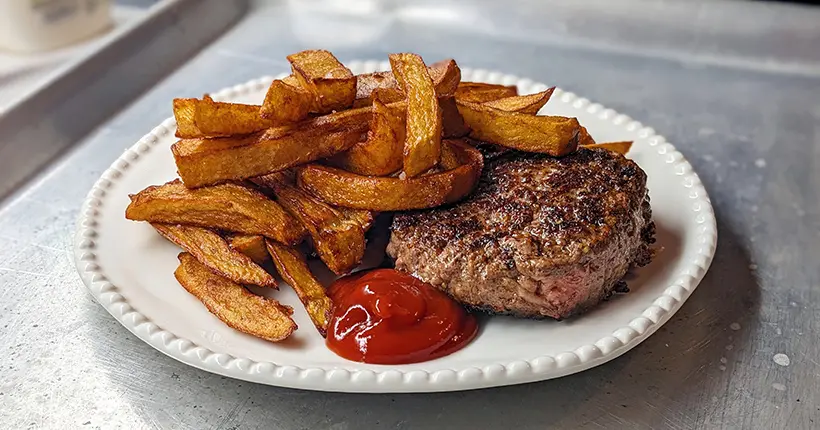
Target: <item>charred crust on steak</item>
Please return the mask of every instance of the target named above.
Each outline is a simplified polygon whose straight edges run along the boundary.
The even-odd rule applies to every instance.
[[[476,191],[464,202],[444,208],[395,215],[392,231],[399,234],[406,229],[424,225],[425,229],[424,237],[433,239],[435,248],[442,248],[452,241],[466,241],[470,248],[479,249],[499,242],[499,238],[512,232],[537,247],[539,254],[564,262],[577,261],[613,230],[622,226],[619,220],[629,208],[644,203],[646,175],[632,162],[620,156],[618,161],[609,151],[582,149],[575,155],[557,159],[535,154],[508,153],[494,161],[486,168]],[[475,210],[481,207],[492,208],[492,218],[484,218]],[[531,168],[538,164],[555,164],[550,172]],[[600,198],[610,190],[620,191],[616,199]],[[620,200],[625,197],[631,201],[625,202]],[[647,232],[649,239],[654,232]]]
[[[620,279],[631,266],[643,266],[651,261],[655,230],[646,188],[646,175],[639,166],[621,155],[602,149],[579,149],[576,153],[560,158],[509,151],[488,160],[477,188],[465,201],[447,207],[397,214],[393,220],[391,241],[387,251],[396,261],[396,267],[429,282],[469,307],[483,309],[489,312],[539,318],[564,318],[586,311],[621,288]],[[602,276],[602,281],[580,292],[567,283],[556,290],[552,284],[548,287],[537,284],[539,280],[583,279],[583,270]],[[533,301],[546,300],[556,291],[567,299],[535,305]],[[519,287],[527,283],[525,291]]]

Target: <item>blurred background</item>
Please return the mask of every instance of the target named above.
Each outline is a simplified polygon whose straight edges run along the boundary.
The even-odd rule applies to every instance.
[[[807,429],[820,427],[820,271],[820,7],[808,2],[719,0],[117,0],[7,0],[0,3],[0,339],[0,350],[14,358],[0,364],[0,428],[333,428],[545,428],[779,428]],[[679,313],[647,341],[607,365],[554,381],[472,392],[428,395],[378,396],[299,392],[226,379],[176,363],[133,337],[86,294],[71,261],[74,224],[87,191],[114,160],[170,114],[173,97],[193,97],[289,69],[286,54],[313,48],[331,49],[341,61],[385,59],[390,52],[415,51],[430,62],[453,57],[463,67],[497,70],[557,86],[624,113],[663,134],[692,164],[708,190],[718,216],[719,243],[712,269]],[[772,360],[775,354],[791,357],[787,367]]]

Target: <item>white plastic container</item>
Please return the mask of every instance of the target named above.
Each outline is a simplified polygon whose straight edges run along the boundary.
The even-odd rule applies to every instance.
[[[111,26],[110,7],[110,0],[0,0],[0,49],[18,52],[32,52],[45,51],[69,45],[90,37]]]

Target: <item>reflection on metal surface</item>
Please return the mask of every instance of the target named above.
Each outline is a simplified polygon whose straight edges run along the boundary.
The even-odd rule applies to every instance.
[[[534,77],[578,92],[656,127],[691,160],[715,203],[721,237],[713,266],[696,293],[664,328],[628,354],[597,369],[548,382],[473,392],[430,395],[378,396],[299,392],[225,379],[176,363],[133,337],[88,296],[68,257],[78,206],[101,171],[153,126],[171,115],[170,99],[178,96],[192,97],[261,75],[287,71],[286,54],[309,47],[332,47],[297,39],[289,8],[276,2],[264,3],[224,36],[77,143],[74,152],[51,167],[16,200],[0,208],[0,354],[0,428],[126,428],[130,429],[181,428],[508,428],[630,428],[816,428],[818,421],[820,293],[816,268],[820,257],[820,218],[817,123],[820,113],[820,36],[816,30],[820,9],[760,2],[676,2],[678,21],[663,19],[665,1],[600,1],[621,11],[617,18],[607,17],[610,9],[590,7],[591,1],[500,2],[486,1],[455,2],[461,9],[493,21],[494,33],[471,27],[428,25],[422,20],[388,21],[378,37],[359,44],[349,43],[337,53],[344,59],[383,57],[384,52],[419,51],[430,60],[454,56],[466,67],[480,67]],[[588,8],[571,20],[559,12],[569,4]],[[549,35],[561,27],[592,42],[582,46],[575,37]],[[788,367],[773,362],[775,353],[789,356]],[[433,2],[407,1],[402,5],[425,7]]]
[[[116,111],[147,89],[235,21],[244,12],[243,1],[218,1],[170,0],[146,13],[144,17],[117,29],[108,42],[65,65],[41,84],[40,88],[17,103],[0,117],[0,199],[58,154],[68,148]]]
[[[289,7],[288,12],[292,20],[291,27],[295,37],[307,46],[320,46],[328,49],[372,43],[384,34],[390,26],[392,19],[389,2],[384,2],[377,0],[288,0]]]

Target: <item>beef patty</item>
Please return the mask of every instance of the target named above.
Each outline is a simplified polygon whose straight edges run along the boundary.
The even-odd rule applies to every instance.
[[[463,304],[491,312],[527,317],[549,317],[560,319],[582,312],[597,304],[625,285],[620,281],[631,265],[646,265],[651,257],[650,244],[654,242],[654,229],[646,186],[646,175],[637,164],[621,155],[602,149],[580,149],[577,153],[561,158],[552,158],[536,154],[506,153],[487,161],[479,185],[472,195],[458,204],[435,209],[396,214],[391,228],[392,233],[387,252],[395,261],[396,269],[410,273],[442,290]]]

